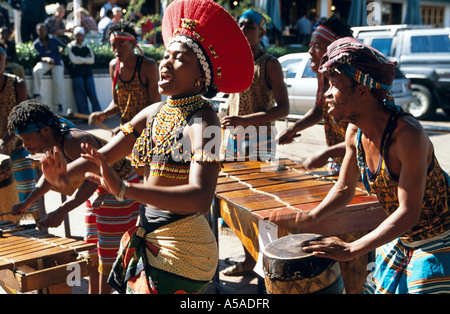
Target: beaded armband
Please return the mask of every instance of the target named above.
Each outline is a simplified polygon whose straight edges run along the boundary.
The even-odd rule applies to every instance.
[[[219,156],[210,152],[202,150],[198,149],[200,150],[196,150],[192,156],[191,160],[193,161],[202,162],[208,162],[215,163],[221,167],[222,167]]]
[[[132,134],[137,138],[141,137],[140,136],[140,135],[134,128],[131,124],[130,121],[122,126],[121,130],[125,136],[129,136],[127,135]]]

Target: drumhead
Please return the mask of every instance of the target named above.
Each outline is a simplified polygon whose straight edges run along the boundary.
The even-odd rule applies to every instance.
[[[312,253],[308,253],[303,250],[302,245],[303,241],[311,240],[322,236],[315,234],[297,234],[295,235],[291,235],[280,238],[270,243],[265,247],[264,254],[269,257],[275,259],[294,259],[305,258],[313,255]]]
[[[297,234],[295,235],[291,235],[275,240],[265,247],[263,255],[263,267],[265,276],[271,279],[278,280],[295,280],[301,278],[311,278],[318,275],[337,262],[327,258],[318,257],[310,253],[305,252],[301,245],[305,241],[320,237],[320,235],[314,234]]]

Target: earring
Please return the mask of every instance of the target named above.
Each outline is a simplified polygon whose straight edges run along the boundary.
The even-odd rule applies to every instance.
[[[198,87],[202,85],[201,84],[200,80],[196,80],[194,84],[194,86]]]

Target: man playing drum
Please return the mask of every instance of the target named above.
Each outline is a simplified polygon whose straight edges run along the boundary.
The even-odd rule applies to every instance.
[[[337,40],[329,46],[318,70],[330,80],[330,86],[325,95],[328,111],[336,121],[349,121],[346,137],[346,152],[338,181],[321,204],[312,211],[299,213],[295,220],[300,229],[307,224],[314,224],[346,205],[352,200],[357,183],[361,177],[367,190],[376,194],[388,216],[379,226],[358,240],[348,243],[334,237],[303,242],[304,250],[319,256],[340,260],[349,260],[379,248],[375,269],[366,284],[365,293],[428,293],[449,292],[450,272],[450,215],[447,201],[449,178],[439,165],[434,153],[433,145],[419,122],[395,106],[389,90],[393,81],[396,63],[390,62],[379,52],[350,37]],[[275,215],[271,220],[278,221]]]

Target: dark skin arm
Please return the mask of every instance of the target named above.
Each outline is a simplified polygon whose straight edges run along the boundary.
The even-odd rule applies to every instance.
[[[294,125],[280,132],[278,136],[279,143],[282,145],[291,143],[293,140],[295,135],[299,132],[303,130],[313,126],[322,121],[323,117],[323,103],[319,101],[316,101],[314,107],[307,111],[303,118],[295,122]],[[318,81],[320,81],[320,74],[318,74]]]
[[[222,127],[231,126],[241,126],[245,127],[251,125],[255,125],[263,123],[275,121],[288,115],[289,113],[289,101],[287,89],[284,82],[281,65],[277,59],[271,58],[267,63],[266,75],[269,86],[271,86],[275,100],[277,105],[267,111],[257,112],[251,114],[240,116],[226,116],[221,120]]]
[[[214,163],[192,161],[188,183],[176,186],[158,186],[142,184],[130,184],[126,191],[125,196],[150,205],[164,209],[170,208],[173,213],[186,214],[197,212],[205,212],[209,209],[214,193],[220,166]],[[69,181],[73,181],[84,177],[85,173],[89,172],[87,177],[95,183],[100,184],[113,195],[117,195],[120,191],[122,182],[109,165],[129,154],[136,140],[133,135],[124,136],[122,132],[117,135],[106,145],[97,151],[89,146],[82,145],[86,152],[84,158],[80,158],[69,164],[67,168],[61,161],[59,152],[49,154],[48,158],[43,161],[43,172],[49,180],[57,185],[64,185]],[[192,149],[194,150],[205,147],[213,139],[192,135],[204,131],[207,126],[216,126],[218,131],[219,122],[217,114],[209,110],[201,110],[192,117],[191,122],[196,118],[201,118],[202,123],[192,123],[185,130],[191,138]],[[145,109],[130,122],[140,134],[147,123],[146,118],[151,110],[155,110],[156,104]]]
[[[58,227],[63,221],[65,216],[71,211],[82,204],[84,202],[94,193],[98,186],[92,182],[85,180],[79,187],[72,196],[68,197],[64,203],[54,211],[46,215],[40,222],[45,227]],[[96,139],[91,135],[85,132],[74,131],[66,135],[64,142],[64,151],[68,158],[72,160],[80,157],[83,152],[81,148],[81,143],[88,143],[94,147],[99,148],[99,145]],[[52,185],[46,182],[45,186]]]
[[[139,74],[142,82],[146,87],[146,93],[148,97],[148,105],[153,104],[161,101],[161,96],[158,91],[159,72],[157,63],[152,59],[145,57],[144,58],[141,65],[141,70]],[[111,102],[107,108],[101,112],[92,113],[98,123],[102,122],[108,117],[114,116],[120,112],[117,99],[117,93],[114,86],[112,86],[112,92],[113,98]],[[115,70],[118,63],[117,59],[115,59],[110,62],[109,67],[110,76],[112,81],[114,80]]]
[[[351,243],[347,243],[335,238],[328,238],[318,241],[312,241],[304,244],[305,251],[314,252],[315,255],[344,261],[369,252],[401,235],[412,228],[418,222],[421,212],[427,174],[427,170],[431,162],[433,148],[430,141],[421,127],[412,125],[415,123],[406,122],[409,118],[399,119],[399,124],[393,136],[389,151],[388,159],[387,163],[391,173],[399,176],[398,189],[398,193],[399,207],[379,225],[376,229],[359,239]]]
[[[147,204],[163,209],[170,209],[171,212],[187,215],[197,212],[205,212],[209,210],[212,199],[214,195],[217,178],[220,169],[217,164],[208,162],[198,162],[192,161],[188,181],[184,184],[173,186],[157,186],[145,184],[130,184],[126,191],[125,196]],[[116,196],[119,192],[121,187],[121,182],[108,165],[107,160],[103,155],[98,153],[94,150],[87,148],[86,158],[96,163],[100,167],[101,177],[91,174],[87,174],[87,178],[98,184],[99,184]],[[208,144],[210,139],[193,135],[196,134],[203,134],[205,128],[209,125],[214,125],[218,126],[219,122],[217,116],[214,112],[207,110],[200,110],[191,120],[197,118],[201,118],[202,122],[190,124],[185,131],[188,133],[191,140],[191,147],[192,151],[203,148]]]

